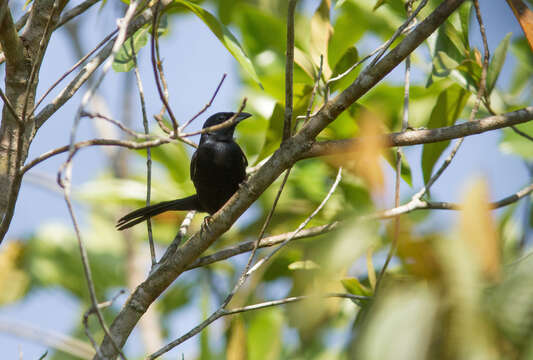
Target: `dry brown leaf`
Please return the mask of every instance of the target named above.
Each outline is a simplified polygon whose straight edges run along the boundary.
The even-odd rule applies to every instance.
[[[507,0],[508,5],[510,6],[522,29],[528,42],[530,47],[533,52],[533,13],[522,0]]]

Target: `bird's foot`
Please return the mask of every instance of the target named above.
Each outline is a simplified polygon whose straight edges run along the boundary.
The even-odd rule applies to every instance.
[[[213,216],[209,215],[205,217],[204,217],[202,225],[200,231],[202,233],[205,231],[210,231],[210,222],[212,222],[212,217]]]

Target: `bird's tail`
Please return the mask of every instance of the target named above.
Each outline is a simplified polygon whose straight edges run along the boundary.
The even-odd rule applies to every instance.
[[[116,227],[119,230],[124,230],[161,213],[172,210],[195,210],[202,211],[197,194],[185,198],[162,202],[135,210],[127,214],[118,220]]]

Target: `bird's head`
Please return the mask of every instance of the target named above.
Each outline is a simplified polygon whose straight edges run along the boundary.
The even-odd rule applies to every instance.
[[[201,143],[206,140],[210,137],[214,137],[217,141],[232,141],[235,128],[239,122],[253,115],[248,113],[242,112],[236,117],[236,121],[233,125],[226,126],[220,129],[212,131],[202,134],[200,142]],[[237,113],[231,112],[219,112],[209,117],[205,122],[203,126],[204,129],[210,127],[221,124],[233,117]]]

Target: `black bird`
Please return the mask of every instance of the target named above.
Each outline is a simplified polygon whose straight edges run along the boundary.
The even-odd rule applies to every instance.
[[[239,122],[251,116],[251,114],[242,112],[236,118],[237,122],[221,129],[208,132],[201,135],[199,146],[193,155],[190,166],[190,177],[196,189],[196,194],[185,198],[162,202],[135,210],[120,218],[116,226],[118,230],[126,229],[161,213],[172,210],[194,210],[213,214],[221,208],[238,189],[240,183],[244,182],[246,175],[247,160],[240,146],[233,140],[234,130]],[[234,116],[234,112],[220,112],[209,117],[203,125],[204,129],[224,122]]]

